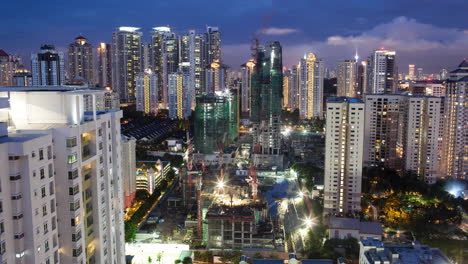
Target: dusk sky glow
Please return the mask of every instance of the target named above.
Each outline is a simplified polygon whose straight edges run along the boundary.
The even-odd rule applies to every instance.
[[[338,60],[353,58],[357,48],[361,59],[366,58],[372,50],[382,46],[397,50],[399,65],[402,71],[407,71],[407,64],[412,63],[424,68],[424,72],[437,72],[443,67],[452,68],[468,55],[468,23],[466,19],[468,1],[460,0],[437,1],[433,0],[417,1],[399,0],[389,1],[373,0],[349,1],[342,0],[330,1],[292,0],[288,1],[270,0],[238,0],[234,1],[190,0],[155,1],[145,0],[136,1],[106,0],[101,1],[83,0],[78,2],[53,0],[37,1],[27,0],[25,1],[8,1],[2,5],[7,11],[2,13],[1,48],[11,54],[24,56],[24,63],[28,66],[30,52],[36,52],[41,44],[48,43],[56,45],[62,51],[76,36],[83,34],[96,47],[99,42],[110,42],[112,33],[118,26],[132,26],[141,27],[147,41],[151,27],[168,25],[181,34],[193,28],[200,32],[204,31],[205,25],[219,26],[222,33],[223,60],[232,67],[236,68],[248,59],[250,42],[253,35],[263,27],[263,40],[279,40],[283,46],[284,63],[287,67],[296,62],[307,52],[314,52],[333,68]]]

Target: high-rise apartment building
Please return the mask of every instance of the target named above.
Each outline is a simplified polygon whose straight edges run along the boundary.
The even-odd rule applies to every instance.
[[[299,104],[300,100],[299,95],[299,68],[297,65],[293,65],[291,69],[291,75],[289,79],[290,82],[289,87],[289,102],[291,110],[294,110],[299,109]]]
[[[135,197],[136,191],[136,139],[130,137],[122,136],[121,143],[121,149],[122,165],[121,163],[122,174],[124,206],[125,209],[131,207],[133,201]]]
[[[32,80],[34,86],[54,86],[63,85],[65,81],[64,55],[63,52],[56,52],[54,45],[42,45],[39,53],[33,53],[31,56]]]
[[[289,88],[291,75],[291,71],[289,70],[285,70],[283,73],[283,98],[282,107],[285,108],[289,108],[290,104],[289,97],[289,92],[290,94]]]
[[[124,101],[135,101],[135,93],[136,75],[144,70],[142,67],[142,33],[138,31],[140,28],[132,27],[119,27],[118,30],[113,33],[112,45],[111,49],[112,55],[112,87],[114,91],[118,92],[121,100]]]
[[[136,75],[136,110],[143,112],[146,114],[157,115],[158,111],[158,77],[155,73],[150,70],[147,70],[144,72]]]
[[[356,98],[338,97],[332,97],[327,99],[326,110],[326,130],[325,163],[324,209],[324,212],[328,214],[351,213],[360,211],[363,156],[365,118],[364,103],[360,100]]]
[[[251,105],[251,93],[252,77],[254,70],[255,65],[255,61],[252,59],[246,63],[242,65],[241,66],[241,85],[240,94],[241,98],[240,102],[241,108],[241,113],[243,116],[250,117]]]
[[[371,56],[369,62],[369,75],[367,91],[365,91],[365,94],[382,94],[395,93],[397,88],[397,84],[398,78],[396,61],[396,51],[382,50],[375,50]]]
[[[1,242],[4,252],[1,257],[3,261],[22,263],[125,263],[123,212],[120,143],[120,125],[121,111],[97,111],[95,106],[101,103],[96,101],[106,90],[91,90],[74,87],[13,87],[0,89],[0,97],[9,97],[9,104],[3,104],[0,113],[1,120],[9,123],[9,133],[2,132],[0,140],[0,163],[5,170],[1,171],[3,184],[1,193],[4,212],[0,217],[5,217],[3,224],[6,239]]]
[[[169,118],[174,119],[188,119],[191,114],[191,100],[190,83],[191,85],[190,75],[188,71],[184,72],[181,68],[178,72],[169,74],[168,79],[169,105],[168,103]]]
[[[21,61],[20,57],[12,56],[6,53],[4,50],[0,49],[0,85],[3,86],[11,86],[15,85],[14,80],[14,76],[16,72],[21,67]]]
[[[251,97],[251,120],[254,124],[255,129],[254,142],[254,153],[257,154],[257,164],[261,166],[263,162],[268,162],[269,158],[275,159],[281,155],[281,137],[280,133],[281,123],[281,110],[283,82],[282,53],[282,48],[279,42],[266,43],[266,46],[257,48],[256,55],[256,61],[254,71],[252,78]]]
[[[25,68],[21,65],[17,67],[13,76],[13,86],[32,86],[32,76],[30,71]]]
[[[356,97],[357,93],[356,94],[357,84],[357,64],[356,60],[345,60],[338,63],[337,76],[337,96]]]
[[[446,85],[445,102],[444,106],[445,110],[444,121],[443,146],[441,170],[441,176],[455,178],[464,179],[468,179],[468,144],[467,140],[468,136],[468,104],[467,99],[468,91],[468,63],[465,59],[454,71],[450,72],[448,81]]]
[[[368,73],[369,75],[368,68],[368,61],[361,61],[361,62],[358,67],[358,84],[356,93],[359,98],[362,98],[365,93],[367,92],[368,88]]]
[[[207,58],[206,62],[208,66],[209,65],[214,62],[217,61],[221,61],[221,33],[218,27],[208,26],[207,26],[205,35],[206,37],[207,52],[206,54]]]
[[[318,59],[314,53],[310,53],[302,59],[301,59],[299,67],[299,100],[300,98],[299,107],[299,111],[301,119],[322,118],[323,116],[323,95],[324,73],[324,65],[322,60]]]
[[[208,94],[213,93],[217,91],[222,91],[226,88],[227,70],[227,66],[222,63],[221,61],[217,60],[216,60],[208,66],[205,70],[206,77],[205,78],[206,82],[205,87],[206,87],[205,92]]]
[[[98,61],[98,83],[99,87],[112,87],[112,58],[111,45],[109,44],[104,43],[100,43],[97,49]]]
[[[408,69],[408,76],[410,80],[414,80],[415,78],[415,65],[413,64],[409,64]]]
[[[94,63],[93,46],[89,43],[88,43],[86,37],[78,36],[75,40],[75,42],[69,45],[68,50],[68,71],[70,79],[75,79],[79,78],[88,83],[92,86],[94,86],[96,82],[95,80]]]
[[[190,70],[191,77],[195,92],[192,96],[192,108],[196,107],[195,106],[195,100],[196,96],[201,95],[204,90],[205,82],[205,77],[206,53],[207,53],[206,46],[206,42],[203,34],[196,34],[195,30],[189,30],[189,60],[191,69]]]

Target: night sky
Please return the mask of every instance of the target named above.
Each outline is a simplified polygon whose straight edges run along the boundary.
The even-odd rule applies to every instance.
[[[279,40],[283,46],[284,65],[289,66],[296,62],[307,52],[314,52],[332,68],[338,60],[351,59],[357,49],[361,59],[367,57],[373,49],[384,47],[397,50],[397,59],[401,72],[407,72],[407,64],[412,63],[424,68],[424,72],[437,72],[444,67],[452,70],[464,57],[468,57],[468,21],[467,17],[468,1],[464,0],[274,0],[138,0],[131,1],[113,0],[80,0],[76,1],[58,0],[10,0],[2,2],[2,15],[0,19],[0,47],[11,54],[25,56],[24,64],[29,67],[29,54],[38,50],[41,44],[50,43],[65,51],[67,46],[77,36],[81,34],[86,37],[95,45],[100,42],[110,42],[112,30],[120,26],[132,26],[141,27],[144,34],[145,40],[149,40],[149,32],[153,26],[169,25],[176,31],[182,33],[192,28],[202,32],[206,25],[219,26],[222,32],[222,42],[223,58],[227,64],[235,68],[249,58],[250,39],[260,28],[264,29],[263,40]]]

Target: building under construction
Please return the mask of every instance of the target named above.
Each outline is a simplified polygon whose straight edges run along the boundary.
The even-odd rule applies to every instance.
[[[263,47],[256,47],[254,51],[255,59],[255,66],[253,75],[251,81],[251,120],[254,124],[255,131],[254,142],[254,154],[256,155],[254,164],[261,167],[265,167],[273,165],[278,166],[282,166],[281,139],[281,114],[283,87],[282,54],[282,49],[279,42],[272,42]]]
[[[217,151],[222,151],[232,143],[234,142],[238,135],[238,99],[237,90],[229,90],[227,91],[217,92],[213,94],[203,95],[197,97],[195,112],[195,127],[194,142],[195,152],[203,154],[212,154]]]

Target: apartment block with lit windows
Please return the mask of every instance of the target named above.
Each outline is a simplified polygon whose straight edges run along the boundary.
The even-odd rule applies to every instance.
[[[49,87],[42,89],[35,87],[15,87],[11,88],[0,88],[0,97],[9,97],[9,102],[0,107],[0,120],[8,122],[8,133],[3,133],[5,139],[20,144],[15,138],[33,137],[38,143],[30,142],[30,148],[16,154],[7,150],[11,177],[18,173],[13,164],[17,156],[19,162],[28,161],[31,165],[31,170],[24,174],[21,171],[21,181],[32,181],[30,196],[24,194],[29,190],[22,190],[22,230],[32,229],[36,232],[24,232],[25,236],[45,232],[47,222],[48,233],[25,242],[24,251],[6,251],[8,257],[11,252],[25,259],[24,263],[124,263],[123,192],[121,174],[121,145],[120,125],[121,111],[97,111],[95,106],[102,104],[104,90],[94,90],[75,87]],[[8,213],[20,214],[9,205]],[[36,261],[35,252],[39,252],[42,260]],[[13,223],[13,228],[5,230],[9,232],[20,225]],[[6,238],[5,245],[9,249],[9,242]],[[36,192],[36,188],[39,198],[32,197]],[[58,233],[58,241],[53,237]],[[16,241],[10,241],[16,247]],[[0,158],[1,163],[6,158]],[[21,165],[22,169],[29,167]],[[10,181],[10,188],[14,185]],[[35,214],[38,207],[39,214]]]

